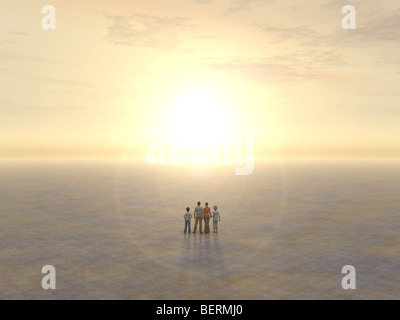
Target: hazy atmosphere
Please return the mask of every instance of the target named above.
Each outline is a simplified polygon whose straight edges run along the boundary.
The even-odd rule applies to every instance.
[[[355,1],[223,0],[87,0],[17,0],[0,2],[0,283],[0,299],[60,299],[209,300],[324,299],[400,299],[400,160],[400,4],[398,0]]]
[[[119,155],[128,151],[138,156],[144,156],[148,143],[145,138],[149,130],[169,128],[173,110],[188,93],[213,95],[228,114],[223,119],[230,127],[255,129],[256,155],[270,154],[270,148],[283,155],[357,155],[388,156],[399,155],[399,89],[400,65],[398,36],[400,29],[400,9],[397,1],[349,1],[356,9],[357,30],[344,30],[341,25],[343,1],[281,1],[263,0],[197,1],[181,0],[159,1],[63,1],[55,0],[50,3],[43,1],[3,1],[0,6],[2,12],[0,40],[0,78],[1,84],[0,155],[8,156],[55,155]],[[191,123],[204,118],[217,126],[221,119],[198,105],[177,123]],[[42,6],[50,4],[56,9],[56,30],[42,29]]]

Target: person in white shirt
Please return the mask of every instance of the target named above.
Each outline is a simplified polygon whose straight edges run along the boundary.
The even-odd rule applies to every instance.
[[[214,211],[212,212],[213,222],[214,233],[217,233],[218,229],[218,221],[221,221],[219,213],[217,210],[217,206],[214,206]]]
[[[192,214],[190,212],[190,208],[188,207],[187,206],[186,211],[183,217],[185,220],[185,226],[184,231],[185,235],[188,229],[189,235],[191,232],[191,226],[190,221],[192,218]]]
[[[199,200],[197,203],[197,206],[194,211],[195,224],[193,233],[196,233],[196,231],[198,223],[199,223],[199,229],[201,234],[203,233],[202,228],[203,210],[203,209],[201,206],[200,207],[201,203]]]

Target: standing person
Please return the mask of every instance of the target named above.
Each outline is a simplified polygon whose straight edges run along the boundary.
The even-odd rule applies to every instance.
[[[189,235],[191,232],[191,225],[190,221],[192,218],[192,214],[190,212],[190,208],[188,207],[187,206],[186,211],[183,217],[185,220],[185,224],[184,233],[186,234],[188,228]]]
[[[211,210],[210,209],[208,206],[208,204],[206,201],[205,206],[203,209],[204,220],[205,224],[204,229],[204,233],[208,233],[210,232],[209,223],[211,214],[210,213]]]
[[[214,206],[214,211],[212,212],[213,222],[214,233],[217,233],[218,227],[218,221],[221,221],[219,212],[217,210],[217,206]]]
[[[203,213],[203,209],[200,205],[201,203],[199,200],[197,203],[197,207],[195,208],[194,213],[195,222],[194,231],[193,233],[196,233],[196,231],[198,223],[199,223],[199,229],[201,234],[203,233],[202,230],[202,225]]]

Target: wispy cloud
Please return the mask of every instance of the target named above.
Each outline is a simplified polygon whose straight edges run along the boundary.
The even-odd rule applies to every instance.
[[[333,50],[321,50],[317,51],[311,50],[302,50],[304,51],[293,53],[289,53],[271,56],[267,58],[250,59],[246,59],[239,57],[228,57],[220,59],[211,58],[205,59],[205,64],[214,70],[218,70],[228,74],[241,77],[251,81],[262,83],[263,82],[281,81],[292,82],[313,80],[326,78],[335,72],[336,67],[346,65],[340,54]]]
[[[337,25],[332,28],[333,32],[326,33],[313,29],[306,25],[300,25],[292,27],[284,27],[275,25],[261,24],[254,24],[258,29],[268,34],[270,42],[284,42],[288,41],[295,42],[302,45],[311,47],[312,46],[340,47],[346,46],[359,47],[365,47],[378,46],[384,43],[394,43],[398,42],[398,35],[400,32],[400,9],[383,15],[375,16],[371,15],[362,23],[358,20],[356,30],[344,30],[340,25],[340,18]],[[336,3],[335,7],[341,8]]]
[[[39,75],[29,74],[22,72],[15,71],[7,69],[4,69],[2,73],[22,78],[29,79],[40,82],[42,82],[50,84],[67,86],[86,87],[96,87],[100,88],[101,86],[97,84],[71,79],[66,79],[56,78],[46,77]]]
[[[349,0],[344,3],[342,0],[331,0],[323,4],[322,5],[323,8],[333,9],[337,9],[338,12],[340,12],[341,8],[345,5],[352,5],[357,7],[363,4],[363,1],[355,0]],[[376,1],[377,2],[380,0]]]
[[[17,102],[10,100],[0,99],[0,105],[2,108],[2,112],[3,116],[6,114],[19,115],[24,116],[27,114],[42,115],[40,114],[51,112],[67,111],[76,110],[82,110],[82,106],[61,106],[60,104],[48,106],[45,106],[39,103],[29,103]]]
[[[117,45],[134,46],[159,47],[175,47],[180,41],[182,33],[192,30],[195,26],[192,24],[190,19],[186,17],[173,17],[152,15],[140,13],[136,13],[128,15],[114,15],[106,14],[106,17],[112,22],[107,28],[107,33],[103,39],[108,41],[113,44]]]
[[[258,7],[265,5],[269,5],[274,4],[274,0],[230,0],[229,3],[228,7],[225,12],[225,14],[228,14],[236,12],[249,10]]]
[[[67,63],[69,62],[59,60],[42,58],[33,56],[15,53],[7,52],[0,52],[0,58],[2,59],[17,60],[24,60],[34,62],[52,63],[57,64],[68,65],[72,65],[77,66],[77,64]]]
[[[9,31],[8,34],[18,36],[28,36],[28,32],[19,31],[15,31],[16,30],[12,31]]]
[[[20,44],[24,37],[28,36],[28,33],[23,31],[13,30],[9,31],[5,31],[3,34],[4,38],[2,40],[1,38],[0,44],[5,45],[10,45],[12,46]]]
[[[324,71],[316,67],[310,68],[308,63],[293,55],[286,56],[288,57],[279,56],[263,59],[244,59],[237,57],[216,60],[210,59],[206,64],[207,66],[215,71],[220,71],[229,74],[229,75],[244,78],[248,81],[263,83],[270,82],[292,82],[312,80],[322,78],[326,75]]]
[[[226,7],[222,13],[218,16],[223,16],[238,12],[251,10],[252,9],[263,6],[267,5],[271,5],[275,3],[274,0],[231,0],[227,1]],[[196,3],[207,4],[214,4],[217,2],[214,0],[194,0],[192,1]]]
[[[306,25],[301,25],[294,27],[283,27],[274,25],[260,24],[255,24],[255,26],[263,32],[268,33],[271,42],[274,41],[284,42],[285,41],[291,41],[295,40],[301,42],[308,42],[314,38],[321,36]]]
[[[356,30],[344,30],[339,27],[332,33],[321,37],[320,40],[329,45],[342,46],[347,46],[368,47],[377,46],[390,43],[398,43],[399,39],[398,35],[400,34],[400,8],[394,11],[385,15],[375,16],[377,17],[371,16],[362,26],[358,21]]]

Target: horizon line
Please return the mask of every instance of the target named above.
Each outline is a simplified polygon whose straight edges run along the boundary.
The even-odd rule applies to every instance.
[[[142,149],[124,148],[31,148],[27,149],[17,148],[0,149],[0,159],[8,159],[13,158],[17,159],[26,158],[139,158],[146,159],[146,151]],[[254,159],[271,158],[400,158],[400,149],[379,148],[278,148],[274,149],[255,150]],[[247,155],[243,154],[244,158]]]

